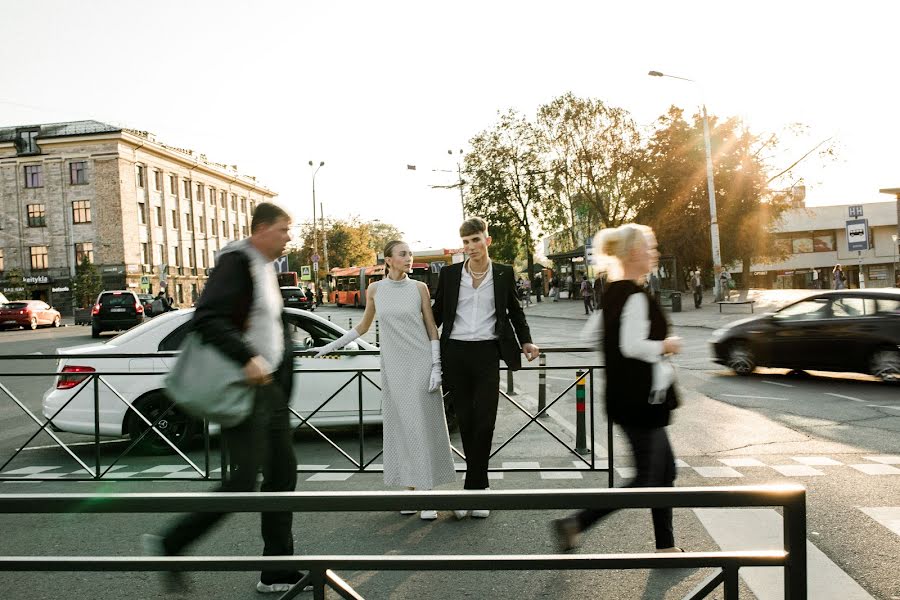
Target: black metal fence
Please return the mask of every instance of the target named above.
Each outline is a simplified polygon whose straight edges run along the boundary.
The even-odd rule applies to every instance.
[[[464,509],[473,505],[492,510],[533,510],[590,508],[781,507],[783,511],[783,547],[779,549],[651,554],[536,555],[532,554],[487,555],[295,556],[184,556],[162,557],[111,556],[0,556],[0,571],[37,572],[57,571],[96,572],[153,571],[247,571],[267,568],[305,570],[310,574],[281,598],[293,598],[310,582],[314,587],[314,599],[324,599],[327,586],[344,598],[363,598],[334,571],[345,570],[445,571],[450,570],[588,570],[623,569],[712,568],[719,569],[687,595],[684,600],[700,600],[722,586],[725,600],[737,600],[739,592],[738,575],[741,567],[781,567],[784,571],[784,600],[807,600],[805,488],[796,485],[703,488],[672,488],[492,491],[488,492],[338,492],[123,494],[0,494],[0,514],[21,514],[219,512],[293,511],[298,512],[388,511],[407,509]]]

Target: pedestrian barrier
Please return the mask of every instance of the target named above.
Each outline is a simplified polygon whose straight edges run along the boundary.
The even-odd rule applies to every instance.
[[[299,492],[259,493],[47,494],[0,494],[0,514],[145,513],[202,512],[322,512],[424,510],[462,510],[474,505],[490,510],[604,509],[609,508],[781,507],[783,511],[783,548],[742,551],[729,550],[675,553],[582,554],[395,555],[219,556],[0,556],[0,572],[22,572],[251,571],[265,568],[308,571],[308,575],[281,598],[294,598],[306,584],[313,584],[313,599],[324,600],[326,586],[343,598],[362,599],[335,571],[578,570],[718,568],[683,599],[700,600],[722,586],[725,600],[739,599],[738,570],[743,567],[778,567],[784,570],[784,600],[807,600],[806,498],[803,486],[789,485],[677,488],[474,491],[436,492]]]
[[[30,475],[29,479],[35,481],[121,480],[116,473],[122,458],[134,451],[148,436],[159,441],[190,468],[185,474],[163,473],[156,477],[141,477],[147,479],[220,480],[212,455],[209,423],[202,422],[203,456],[199,465],[161,431],[160,424],[177,417],[171,405],[148,417],[139,410],[130,410],[147,428],[108,464],[102,464],[100,448],[100,394],[101,386],[121,402],[131,407],[129,400],[110,383],[110,377],[162,376],[158,371],[98,371],[77,374],[87,380],[79,384],[80,389],[48,419],[38,416],[1,381],[7,377],[57,377],[58,372],[0,372],[0,392],[7,395],[37,427],[36,431],[5,460],[0,455],[0,481],[22,479],[3,472],[40,433],[46,433],[84,472],[84,477]],[[592,348],[562,347],[543,350],[537,367],[524,366],[520,372],[539,371],[538,408],[534,413],[524,406],[522,399],[516,401],[512,370],[507,372],[507,391],[497,391],[528,420],[492,451],[490,458],[494,458],[530,427],[538,427],[548,434],[572,456],[578,466],[510,467],[490,467],[490,472],[581,471],[607,471],[609,487],[614,485],[613,433],[611,424],[607,423],[607,461],[599,461],[589,449],[594,447],[595,435],[594,416],[594,375],[604,366],[597,364],[584,366],[549,403],[546,398],[546,371],[572,373],[577,368],[571,365],[547,366],[546,354],[592,352]],[[329,468],[328,472],[382,472],[375,462],[381,455],[380,451],[371,456],[366,453],[363,402],[363,387],[369,385],[380,390],[380,385],[370,377],[379,369],[303,369],[302,374],[327,373],[348,373],[350,377],[310,412],[303,414],[289,407],[299,423],[294,429],[308,428],[348,462],[347,468]],[[358,403],[358,455],[354,458],[311,420],[342,392],[355,383]],[[94,419],[93,465],[79,457],[53,429],[53,420],[81,393],[92,394]],[[549,411],[574,390],[576,397],[576,443],[574,448],[543,422]],[[159,352],[143,354],[66,354],[65,359],[119,359],[174,358],[178,352]],[[11,360],[52,360],[60,357],[37,355],[8,355],[0,357],[0,363]],[[338,351],[334,355],[378,355],[378,351],[357,351]],[[299,468],[300,473],[317,473],[322,469]],[[452,451],[464,461],[466,456],[454,446]],[[295,352],[295,356],[311,356],[313,351]],[[457,470],[464,471],[465,466],[457,466]]]

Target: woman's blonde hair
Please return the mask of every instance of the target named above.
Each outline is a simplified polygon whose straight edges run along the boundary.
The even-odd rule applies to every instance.
[[[390,268],[386,260],[388,258],[392,258],[393,254],[394,248],[400,245],[406,244],[406,242],[399,240],[392,240],[387,243],[383,250],[383,256],[385,259],[384,266],[385,264],[385,277],[389,272]]]
[[[610,280],[622,279],[622,264],[632,250],[640,243],[649,243],[655,236],[651,227],[634,223],[629,223],[613,228],[602,229],[595,235],[593,244],[595,249],[594,258],[595,265],[599,271],[606,272]]]

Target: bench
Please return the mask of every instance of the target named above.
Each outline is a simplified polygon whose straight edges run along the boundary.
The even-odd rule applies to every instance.
[[[732,301],[721,301],[715,302],[719,305],[720,313],[722,312],[722,305],[749,305],[751,309],[751,313],[754,313],[754,308],[755,300],[736,300]]]

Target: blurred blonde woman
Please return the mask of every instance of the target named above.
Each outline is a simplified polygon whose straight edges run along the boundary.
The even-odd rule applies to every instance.
[[[366,289],[367,301],[364,316],[356,326],[340,338],[320,348],[315,356],[320,356],[339,349],[368,331],[377,313],[381,325],[380,348],[383,427],[384,481],[386,485],[424,490],[455,481],[456,477],[441,391],[442,373],[438,331],[433,317],[429,291],[426,284],[411,279],[408,274],[412,266],[413,256],[407,244],[401,241],[390,241],[384,249],[386,277]],[[426,521],[438,518],[436,510],[422,510],[419,516]],[[415,514],[414,510],[400,514]]]
[[[623,429],[634,455],[636,477],[625,487],[672,487],[676,475],[674,457],[666,431],[672,409],[677,406],[674,384],[674,373],[666,357],[680,352],[680,338],[667,336],[669,327],[661,308],[643,287],[645,276],[658,265],[655,234],[648,226],[627,224],[617,228],[605,229],[599,233],[594,245],[601,253],[598,267],[608,273],[609,281],[604,291],[602,311],[604,328],[602,343],[606,365],[606,382],[605,397],[607,417]],[[580,534],[613,511],[587,509],[553,522],[559,549],[567,552],[580,544]],[[672,508],[651,509],[657,551],[681,552],[674,542]]]

